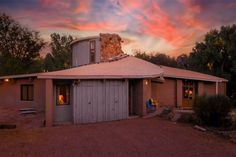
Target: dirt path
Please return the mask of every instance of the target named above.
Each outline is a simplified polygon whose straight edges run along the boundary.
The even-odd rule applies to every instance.
[[[181,157],[207,157],[211,156],[216,157],[236,157],[236,145],[228,142],[214,135],[197,131],[187,125],[181,124],[177,124],[157,118],[145,119],[138,118],[138,119],[127,120],[94,124],[61,126],[48,128],[28,129],[6,130],[0,130],[0,156],[3,157],[7,156],[30,157],[32,156],[37,157],[47,156],[48,157],[58,157],[62,156],[69,157],[94,156],[105,156],[109,157],[113,156],[130,157],[140,156]]]

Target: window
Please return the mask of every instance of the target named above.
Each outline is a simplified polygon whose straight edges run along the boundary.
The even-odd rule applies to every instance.
[[[66,84],[61,84],[63,85],[57,85],[56,90],[57,100],[57,104],[58,106],[65,105],[69,105],[70,99],[70,85]]]
[[[95,63],[96,53],[96,43],[93,39],[93,41],[90,41],[90,63]]]
[[[194,89],[194,82],[193,81],[185,80],[183,83],[183,98],[188,99],[193,99]]]
[[[34,94],[33,90],[34,91],[33,85],[29,84],[24,84],[26,85],[21,85],[21,100],[24,101],[33,101]]]

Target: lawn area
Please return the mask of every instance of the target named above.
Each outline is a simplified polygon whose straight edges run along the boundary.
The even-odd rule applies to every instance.
[[[84,125],[70,125],[45,128],[22,129],[10,130],[0,130],[0,147],[1,157],[9,156],[28,157],[48,156],[53,157],[68,156],[73,157],[94,156],[119,156],[123,157],[130,156],[157,156],[166,157],[170,156],[174,157],[176,156],[187,157],[191,156],[198,157],[206,157],[210,156],[219,157],[225,156],[230,157],[236,157],[236,145],[229,142],[210,133],[197,131],[190,126],[185,124],[181,124],[168,121],[156,117],[154,118],[145,119],[139,118],[135,119]]]

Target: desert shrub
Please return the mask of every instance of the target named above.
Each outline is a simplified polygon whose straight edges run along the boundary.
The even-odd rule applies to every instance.
[[[236,109],[236,100],[235,99],[231,99],[231,103],[234,109],[235,107]]]
[[[226,127],[231,125],[230,119],[228,115],[231,110],[231,103],[228,97],[219,95],[206,97],[208,96],[204,95],[202,96],[198,96],[196,97],[194,102],[193,109],[200,123],[207,126],[216,127]]]

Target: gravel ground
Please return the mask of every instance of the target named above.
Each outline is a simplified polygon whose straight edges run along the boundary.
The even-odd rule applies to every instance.
[[[236,145],[229,142],[210,133],[197,131],[190,126],[185,124],[174,123],[155,117],[156,118],[141,119],[143,118],[93,124],[79,125],[73,125],[59,126],[47,128],[20,128],[12,130],[0,130],[0,156],[3,157],[7,156],[28,157],[40,157],[44,156],[51,157],[75,157],[92,156],[96,157],[101,156],[109,157],[113,156],[130,157],[142,156],[179,157],[207,157],[211,156],[216,157],[236,157]]]

